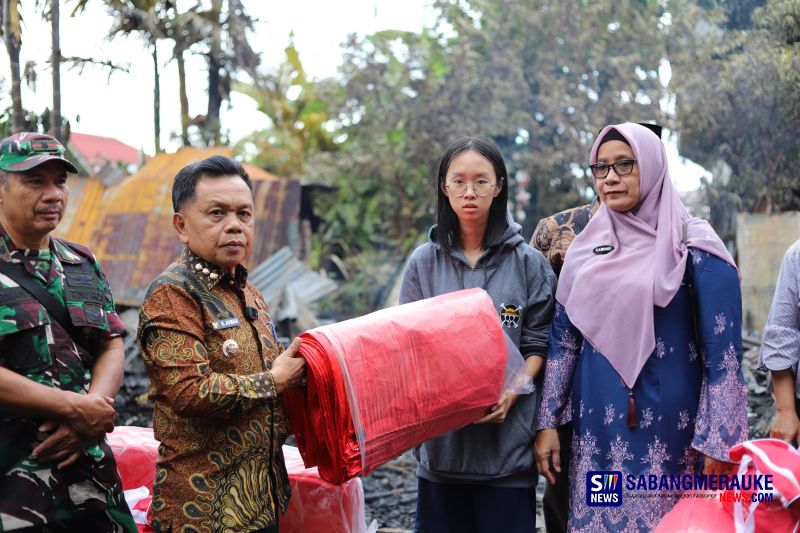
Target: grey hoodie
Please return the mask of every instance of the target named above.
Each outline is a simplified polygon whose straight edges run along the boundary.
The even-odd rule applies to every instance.
[[[478,287],[485,289],[491,296],[506,332],[525,357],[535,354],[545,356],[548,349],[548,330],[555,303],[556,278],[549,263],[542,254],[525,243],[520,233],[521,227],[507,214],[507,230],[497,242],[489,243],[486,251],[472,269],[461,250],[450,253],[434,242],[436,226],[431,229],[429,242],[417,248],[410,258],[404,274],[399,303],[407,303],[463,289]],[[419,462],[417,473],[422,478],[438,482],[465,482],[511,487],[530,487],[536,485],[537,475],[533,453],[535,431],[536,395],[521,395],[502,424],[470,425],[426,442],[414,451]]]

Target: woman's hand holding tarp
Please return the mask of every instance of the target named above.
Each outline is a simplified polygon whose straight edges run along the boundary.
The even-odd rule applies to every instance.
[[[533,382],[543,367],[544,359],[541,355],[532,355],[525,359],[525,367],[512,368],[511,363],[507,365],[506,371],[507,375],[506,384],[498,402],[489,408],[489,413],[475,422],[475,424],[490,423],[495,423],[499,424],[504,422],[510,409],[516,402],[519,394],[533,393]],[[509,360],[514,361],[512,346],[509,346]],[[507,341],[511,340],[506,336]]]

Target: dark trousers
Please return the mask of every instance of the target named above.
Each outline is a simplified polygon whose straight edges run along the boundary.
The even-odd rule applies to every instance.
[[[480,485],[435,483],[421,478],[418,481],[418,490],[415,532],[420,533],[536,533],[536,504],[535,487],[525,488],[495,487]]]
[[[556,484],[552,485],[548,482],[546,483],[543,501],[543,511],[547,533],[565,533],[567,529],[569,510],[569,466],[571,458],[572,422],[557,428],[559,439],[561,473],[555,473]]]
[[[126,502],[122,501],[119,505],[100,511],[81,514],[74,518],[55,523],[14,530],[17,533],[73,533],[82,531],[96,533],[113,533],[121,531],[127,533],[137,533],[137,528]]]

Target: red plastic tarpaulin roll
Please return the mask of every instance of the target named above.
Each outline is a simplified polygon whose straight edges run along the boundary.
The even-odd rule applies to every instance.
[[[371,472],[376,467],[431,438],[464,426],[485,415],[488,407],[496,403],[502,390],[508,353],[504,333],[491,298],[481,289],[469,289],[386,309],[366,316],[315,329],[301,335],[300,353],[307,361],[307,386],[305,392],[293,391],[284,396],[290,423],[306,466],[317,466],[322,479],[336,483]]]
[[[359,478],[335,487],[319,478],[316,468],[306,469],[296,448],[284,445],[282,449],[288,474],[291,496],[286,513],[280,517],[280,533],[322,532],[327,533],[368,533],[375,530],[366,526],[363,489]],[[150,512],[159,443],[154,437],[152,429],[132,426],[119,426],[107,436],[110,447],[114,454],[125,494],[125,498],[130,508],[139,531],[145,533],[154,531],[150,525]],[[265,458],[264,467],[268,466]]]
[[[321,479],[316,468],[305,468],[297,448],[283,445],[283,453],[289,477],[291,496],[286,513],[280,517],[280,533],[307,533],[311,532],[330,533],[368,533],[378,527],[368,528],[365,519],[364,495],[361,480],[357,478],[340,485],[333,485]]]

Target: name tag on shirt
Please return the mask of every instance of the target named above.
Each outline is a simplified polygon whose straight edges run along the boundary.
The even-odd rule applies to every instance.
[[[227,329],[240,326],[240,320],[236,317],[231,317],[223,319],[212,321],[212,325],[215,330]]]

